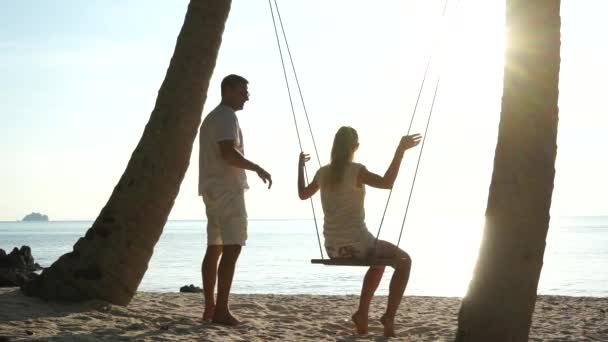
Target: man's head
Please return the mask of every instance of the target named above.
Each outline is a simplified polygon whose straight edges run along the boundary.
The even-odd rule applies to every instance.
[[[248,81],[244,78],[240,76],[234,74],[230,74],[222,80],[221,87],[222,103],[232,108],[236,111],[243,109],[244,103],[249,100]]]

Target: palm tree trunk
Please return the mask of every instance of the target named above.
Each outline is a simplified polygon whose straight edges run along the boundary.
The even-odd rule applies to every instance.
[[[73,251],[62,256],[36,280],[23,288],[26,293],[49,299],[75,301],[90,299],[102,299],[118,305],[127,305],[137,290],[173,205],[189,163],[193,144],[201,119],[202,108],[205,101],[210,79],[214,69],[226,20],[230,9],[231,0],[191,0],[165,79],[159,90],[156,103],[142,137],[134,151],[124,173],[119,181],[106,205],[84,237],[79,239],[73,247]]]
[[[474,275],[460,309],[456,341],[527,341],[537,292],[550,216],[550,209],[555,169],[558,110],[558,89],[560,58],[560,0],[506,0],[506,19],[508,30],[508,38],[504,72],[504,87],[500,125],[486,215],[484,235]]]

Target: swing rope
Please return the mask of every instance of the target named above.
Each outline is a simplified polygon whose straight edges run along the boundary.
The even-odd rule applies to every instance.
[[[429,55],[427,63],[416,101],[412,113],[406,136],[410,134],[412,125],[416,115],[419,103],[424,87],[432,60],[433,54],[432,51]],[[413,188],[415,183],[418,167],[422,154],[422,150],[426,136],[426,131],[425,131],[420,152],[418,158],[416,170],[412,182],[411,189],[409,194],[402,225],[400,230],[399,239],[400,240],[403,232],[405,220],[408,210]],[[376,236],[374,243],[376,247],[380,235],[393,191],[393,188],[391,188],[388,195]],[[445,17],[448,1],[449,0],[445,0],[441,18]],[[431,106],[431,113],[435,98],[433,96],[433,102]],[[399,241],[396,246],[399,247]],[[430,114],[429,116],[429,123],[430,121]],[[428,128],[428,121],[427,123],[427,130]]]
[[[295,67],[277,2],[278,1],[274,0],[275,9],[273,9],[272,0],[269,0],[269,6],[273,23],[274,30],[289,98],[292,115],[300,149],[303,152],[303,147],[295,112],[293,101],[281,45],[274,12],[276,10],[277,15],[288,54],[290,62],[302,104],[319,167],[321,166],[319,155],[302,92]],[[407,215],[423,151],[437,94],[440,81],[440,77],[437,78],[434,93],[418,158],[403,218],[397,245],[398,247],[402,236]],[[432,52],[429,56],[414,108],[412,114],[406,135],[410,134],[413,123],[428,74],[433,56]],[[312,196],[310,200],[313,215],[321,259],[325,260],[322,249],[317,219]],[[375,244],[377,243],[390,201],[393,190],[391,187],[383,213],[375,240]],[[442,14],[442,18],[445,17],[447,6],[449,0],[445,0]],[[309,184],[308,172],[304,164],[304,172],[306,183]]]
[[[416,166],[408,197],[402,222],[400,232],[396,246],[398,247],[403,233],[406,219],[409,208],[409,206],[413,192],[418,171],[422,155],[430,122],[436,98],[439,85],[440,77],[439,77],[436,84],[429,114],[425,130],[422,141],[420,150],[419,155]]]
[[[274,13],[271,0],[269,0],[269,5],[278,48],[279,50],[280,57],[288,94],[293,118],[299,145],[301,153],[303,152],[303,148],[296,117],[289,83],[284,60],[281,46]],[[319,156],[314,139],[309,118],[305,108],[304,101],[297,76],[297,75],[291,54],[287,45],[290,60],[297,84],[304,110],[306,114],[306,118],[313,142],[318,163],[320,168],[321,165]],[[322,250],[318,224],[313,200],[311,196],[310,201],[314,221],[321,259],[324,259],[324,255]],[[278,6],[275,0],[275,6],[282,30],[284,39],[287,44],[287,37],[286,37],[279,11]],[[304,166],[304,172],[306,183],[310,183],[306,166]]]
[[[426,139],[428,132],[433,111],[441,79],[441,75],[439,75],[436,82],[432,101],[422,141],[418,159],[408,197],[401,226],[400,233],[397,242],[396,246],[398,247],[400,243],[404,229],[406,219],[414,189],[416,179],[421,159],[425,144]],[[456,0],[455,9],[458,9],[460,4],[460,0]],[[444,8],[444,16],[445,14],[445,6]],[[446,1],[447,6],[447,0]],[[409,135],[409,129],[408,132]]]
[[[301,101],[303,109],[306,119],[313,145],[319,168],[322,166],[320,160],[318,151],[316,143],[310,122],[308,113],[302,93],[299,81],[295,67],[285,31],[281,17],[278,5],[276,0],[274,0],[275,7],[283,35],[286,47],[292,68],[293,73]]]

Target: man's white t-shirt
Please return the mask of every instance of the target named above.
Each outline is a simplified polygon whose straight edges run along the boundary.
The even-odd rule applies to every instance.
[[[235,142],[235,148],[244,155],[244,146],[242,132],[235,111],[228,106],[220,104],[205,117],[201,126],[199,134],[200,149],[199,152],[199,196],[206,190],[218,187],[237,190],[249,188],[244,169],[233,167],[223,160],[220,154],[219,141],[232,140]]]

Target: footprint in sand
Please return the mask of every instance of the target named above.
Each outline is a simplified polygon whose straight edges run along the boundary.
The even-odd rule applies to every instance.
[[[288,324],[292,324],[301,320],[297,316],[289,315],[285,315],[287,316],[282,316],[278,317],[278,319],[281,323]]]
[[[325,329],[332,331],[338,330],[342,330],[345,328],[344,324],[342,324],[334,322],[328,322],[323,324],[322,323],[322,328]]]
[[[428,333],[433,330],[432,329],[428,327],[424,326],[426,327],[417,327],[408,329],[405,331],[409,334],[423,334]]]
[[[231,309],[245,309],[260,310],[264,308],[264,307],[258,304],[254,303],[236,303],[230,305]]]
[[[123,328],[125,329],[128,330],[143,330],[147,328],[147,327],[145,324],[141,323],[136,323],[129,325]]]
[[[266,306],[268,309],[277,312],[281,312],[286,311],[286,308],[284,306],[280,305],[272,304],[270,304]]]
[[[310,329],[310,327],[304,324],[298,324],[294,326],[295,330],[298,331],[307,331],[305,330]]]

